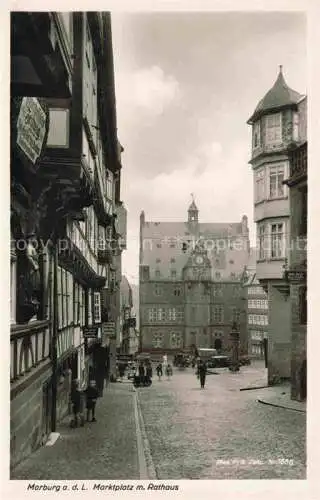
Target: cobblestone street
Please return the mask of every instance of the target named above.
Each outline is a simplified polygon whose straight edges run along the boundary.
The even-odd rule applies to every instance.
[[[157,477],[163,479],[278,479],[305,479],[305,445],[306,415],[294,411],[262,405],[257,402],[257,398],[271,389],[240,391],[239,389],[247,385],[261,385],[261,372],[253,367],[243,367],[239,373],[234,374],[222,369],[219,375],[208,375],[205,389],[201,391],[199,382],[190,367],[184,371],[175,370],[172,380],[168,381],[164,378],[160,383],[156,378],[150,390],[139,389],[139,398]]]
[[[54,446],[41,448],[12,472],[11,479],[69,479],[147,479],[141,470],[141,452],[146,445],[145,430],[151,454],[151,464],[158,479],[305,479],[305,444],[306,414],[261,404],[257,402],[258,397],[273,389],[239,391],[243,387],[262,384],[264,370],[259,367],[242,367],[240,373],[233,374],[224,369],[218,370],[219,375],[208,375],[205,389],[201,390],[193,369],[189,368],[183,371],[175,370],[173,377],[169,382],[165,377],[159,382],[155,376],[152,387],[134,391],[131,382],[110,384],[98,405],[97,422],[86,424],[84,428],[69,429],[67,419],[58,430],[62,434]],[[135,411],[135,400],[137,396],[139,412]],[[146,456],[145,461],[150,471],[150,459]],[[141,413],[143,424],[139,424]]]

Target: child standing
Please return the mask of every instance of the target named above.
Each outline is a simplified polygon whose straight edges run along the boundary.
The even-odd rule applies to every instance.
[[[95,415],[95,411],[96,403],[98,396],[98,391],[96,387],[96,382],[95,380],[91,380],[87,389],[86,390],[86,399],[87,417],[87,421],[89,421],[89,416],[91,412],[92,417],[91,421],[96,423]]]

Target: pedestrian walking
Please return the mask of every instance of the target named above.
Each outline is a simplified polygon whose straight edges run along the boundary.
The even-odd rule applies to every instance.
[[[153,373],[152,366],[149,360],[146,365],[146,385],[151,385],[152,381],[152,377]]]
[[[168,364],[166,368],[166,371],[167,379],[170,380],[171,375],[172,377],[173,371],[171,364]]]
[[[205,384],[207,369],[206,363],[202,360],[201,359],[198,366],[198,369],[197,374],[199,379],[200,377],[200,383],[201,389],[203,389],[205,385]]]
[[[72,383],[70,398],[72,405],[72,409],[73,419],[70,423],[71,427],[77,427],[80,422],[81,427],[82,426],[84,425],[84,420],[82,412],[82,395],[81,391],[79,387],[79,381],[75,379]]]
[[[86,401],[87,417],[87,421],[89,421],[89,417],[91,413],[92,416],[91,421],[96,422],[95,416],[95,412],[96,404],[98,396],[98,391],[96,387],[96,381],[92,379],[89,383],[89,385],[86,390]]]
[[[145,368],[143,362],[140,362],[138,370],[139,374],[139,385],[143,385],[145,380]]]
[[[162,364],[160,362],[157,366],[156,370],[158,377],[159,381],[160,381],[162,376],[163,376]]]

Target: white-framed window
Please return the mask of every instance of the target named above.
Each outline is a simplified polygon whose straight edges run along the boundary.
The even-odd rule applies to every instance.
[[[284,258],[285,256],[284,233],[284,223],[274,223],[272,224],[271,225],[271,258]]]
[[[80,322],[80,285],[76,282],[74,282],[74,304],[73,302],[74,310],[73,314],[74,316],[74,321],[75,325],[78,325]]]
[[[172,269],[171,272],[171,276],[172,278],[176,278],[177,276],[177,271]]]
[[[180,296],[181,294],[181,287],[175,287],[173,293],[175,296]]]
[[[260,121],[258,121],[253,124],[253,150],[261,146],[261,130]]]
[[[265,246],[266,238],[266,227],[264,223],[262,223],[258,225],[258,250],[259,260],[264,260],[266,256],[266,250]]]
[[[274,145],[278,144],[282,142],[282,117],[281,113],[276,113],[266,116],[265,125],[266,123],[266,135],[265,137],[266,145]]]
[[[171,348],[178,348],[182,347],[182,334],[179,332],[171,332],[170,335],[170,342]]]
[[[163,345],[163,334],[158,332],[153,335],[153,342],[152,342],[154,347],[157,348],[161,348]]]
[[[232,321],[234,321],[238,323],[240,320],[241,311],[240,309],[233,306],[232,305],[231,310]]]
[[[269,166],[269,199],[280,198],[285,197],[285,188],[283,184],[284,179],[285,175],[285,167],[284,163],[279,165]]]
[[[86,303],[86,299],[85,297],[86,293],[83,287],[81,285],[80,288],[80,322],[81,326],[84,326],[86,322],[86,309],[85,305]]]
[[[161,286],[160,286],[156,284],[154,287],[154,295],[159,296],[161,296],[163,291]]]
[[[92,290],[88,290],[87,294],[88,298],[88,312],[87,310],[88,318],[88,325],[92,325],[93,323],[93,303]]]
[[[165,310],[164,308],[159,308],[158,311],[157,320],[160,321],[165,321],[166,317]]]
[[[171,321],[176,321],[177,318],[176,313],[176,309],[174,308],[170,308],[168,311],[168,320]]]
[[[150,308],[148,312],[148,319],[150,322],[157,321],[157,308]]]
[[[223,305],[214,305],[212,309],[212,318],[214,323],[223,323],[224,317],[224,309]]]
[[[158,268],[155,272],[155,277],[159,278],[160,276],[161,278],[161,273],[159,269]]]
[[[93,296],[94,298],[94,322],[96,323],[100,323],[101,321],[101,296],[100,292],[94,292]]]
[[[259,202],[264,200],[265,198],[265,169],[264,167],[254,172],[256,173],[255,174],[255,202]]]

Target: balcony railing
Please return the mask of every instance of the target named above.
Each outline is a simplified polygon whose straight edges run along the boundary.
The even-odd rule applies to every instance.
[[[300,147],[291,152],[290,176],[292,178],[298,178],[303,177],[307,175],[307,144],[305,143]]]
[[[32,370],[48,359],[50,354],[50,346],[51,338],[48,321],[35,321],[34,323],[25,325],[16,325],[11,327],[10,344],[11,355],[10,372],[10,380],[13,382],[26,375]]]

